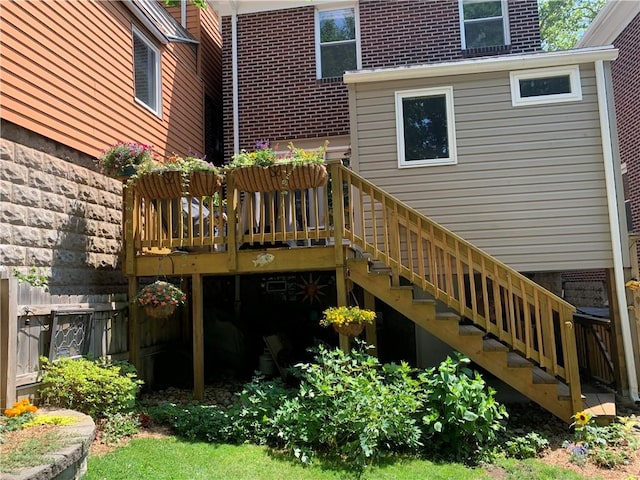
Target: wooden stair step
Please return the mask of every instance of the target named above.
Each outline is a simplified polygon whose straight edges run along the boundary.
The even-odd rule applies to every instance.
[[[450,312],[446,311],[448,312],[436,312],[436,318],[437,320],[448,321],[454,321],[459,322],[460,320],[460,316],[454,312]]]
[[[497,340],[492,338],[486,338],[483,342],[483,350],[489,352],[508,352],[510,348]]]
[[[533,384],[557,384],[558,382],[557,378],[539,367],[534,366],[532,373],[533,377]]]
[[[510,368],[531,368],[534,366],[530,361],[525,358],[514,352],[509,352],[507,355],[507,363]]]
[[[460,325],[459,328],[459,333],[460,335],[469,336],[482,336],[486,333],[484,331],[478,328],[473,325]]]

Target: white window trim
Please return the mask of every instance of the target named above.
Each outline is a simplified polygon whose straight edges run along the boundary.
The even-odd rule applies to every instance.
[[[508,9],[508,5],[507,0],[502,0],[502,13],[503,27],[504,45],[506,46],[510,45],[510,31]],[[463,5],[463,0],[459,0],[459,17],[462,49],[465,50],[467,49],[466,43],[465,24]],[[480,19],[474,19],[468,21],[470,22],[481,21],[491,19],[495,19],[500,17],[487,17]],[[479,48],[485,48],[484,46]]]
[[[536,69],[514,71],[510,72],[510,81],[512,102],[512,106],[520,106],[546,104],[565,102],[578,101],[582,100],[580,73],[578,64],[569,66],[555,67]],[[520,97],[520,80],[534,79],[538,78],[563,76],[568,74],[571,88],[570,93],[524,97]]]
[[[361,69],[360,27],[359,12],[358,5],[354,3],[349,5],[320,8],[316,8],[314,13],[315,33],[315,44],[316,66],[316,80],[323,80],[322,73],[320,39],[320,34],[319,13],[325,11],[339,10],[352,8],[354,10],[355,26],[356,59],[356,69]],[[342,42],[332,42],[332,44],[347,43],[347,41]],[[333,77],[325,77],[328,78],[335,78]]]
[[[453,93],[453,86],[447,86],[445,87],[431,88],[396,91],[395,96],[397,148],[398,158],[398,168],[410,168],[428,166],[457,164],[457,156]],[[404,132],[403,109],[402,100],[406,97],[422,97],[437,96],[445,94],[445,101],[447,113],[447,125],[449,152],[449,158],[415,160],[406,160],[404,148]]]
[[[142,33],[139,29],[134,26],[132,28],[133,34],[145,43],[145,45],[153,51],[155,55],[155,64],[154,66],[156,75],[155,96],[155,100],[156,108],[154,109],[136,96],[135,85],[135,54],[132,59],[133,76],[134,82],[133,86],[134,94],[134,98],[137,103],[157,116],[161,118],[162,116],[162,79],[161,56],[161,51],[150,41],[146,35]],[[133,36],[132,38],[132,46],[133,44]]]

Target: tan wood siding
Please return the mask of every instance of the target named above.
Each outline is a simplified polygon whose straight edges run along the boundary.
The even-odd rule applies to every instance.
[[[162,48],[163,112],[161,119],[135,101],[133,88],[131,14],[121,2],[84,1],[80,2],[54,1],[48,2],[3,2],[0,28],[2,101],[2,118],[89,155],[98,155],[101,149],[119,140],[138,140],[156,145],[160,153],[186,152],[189,147],[200,152],[203,148],[202,115],[202,86],[195,69],[195,53],[190,46],[171,44]]]
[[[583,101],[519,107],[512,107],[508,72],[389,82],[355,84],[349,88],[356,110],[351,119],[354,143],[354,167],[371,181],[476,245],[520,271],[545,271],[612,267],[612,259],[595,80],[593,64],[580,65]],[[453,85],[458,161],[456,165],[422,167],[399,169],[397,163],[394,92],[399,90]]]

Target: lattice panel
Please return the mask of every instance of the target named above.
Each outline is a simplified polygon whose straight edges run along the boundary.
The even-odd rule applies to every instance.
[[[92,329],[93,313],[93,309],[81,309],[83,310],[56,311],[52,311],[51,338],[49,359],[54,360],[58,358],[68,357],[73,358],[79,357],[87,353]]]

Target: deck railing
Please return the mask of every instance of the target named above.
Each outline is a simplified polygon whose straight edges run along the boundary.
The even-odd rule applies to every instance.
[[[233,187],[233,176],[228,177],[225,191],[217,198],[189,198],[151,201],[140,198],[132,191],[127,193],[125,232],[128,263],[143,250],[153,248],[204,249],[229,255],[229,265],[233,265],[237,249],[244,244],[305,246],[317,242],[342,244],[342,238],[389,266],[396,277],[404,277],[491,334],[569,385],[574,406],[582,408],[573,319],[574,307],[537,284],[390,195],[339,163],[330,163],[328,186],[308,190],[261,194],[241,192]]]

